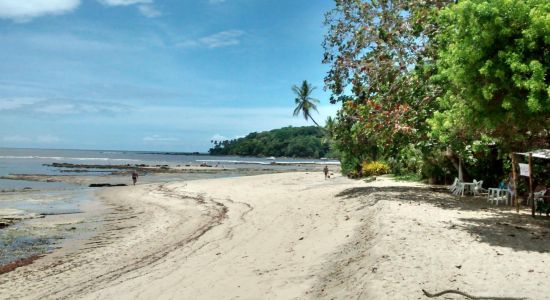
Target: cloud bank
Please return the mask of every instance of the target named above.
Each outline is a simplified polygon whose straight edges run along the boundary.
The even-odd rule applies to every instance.
[[[33,18],[48,15],[56,15],[68,13],[76,9],[80,4],[80,0],[46,0],[48,1],[40,0],[0,0],[0,18],[6,19],[10,19],[17,22],[25,22],[29,21]]]

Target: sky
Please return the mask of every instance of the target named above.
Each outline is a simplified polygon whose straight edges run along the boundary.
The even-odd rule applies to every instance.
[[[338,106],[329,104],[329,92],[323,90],[323,80],[329,66],[322,64],[322,40],[327,29],[323,25],[324,14],[333,7],[333,0],[6,0],[0,0],[0,147],[18,147],[68,149],[95,149],[206,152],[211,145],[211,140],[230,139],[244,136],[249,133],[284,127],[314,125],[300,117],[292,117],[295,97],[290,88],[306,79],[317,87],[312,96],[320,100],[319,112],[312,115],[322,125],[327,117],[335,115]]]

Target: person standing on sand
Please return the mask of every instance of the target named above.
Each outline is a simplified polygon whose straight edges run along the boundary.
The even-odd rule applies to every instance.
[[[133,185],[135,186],[139,175],[138,175],[137,171],[134,170],[132,173],[132,175]]]
[[[325,177],[325,179],[330,178],[328,175],[329,171],[328,166],[325,166],[323,170]]]

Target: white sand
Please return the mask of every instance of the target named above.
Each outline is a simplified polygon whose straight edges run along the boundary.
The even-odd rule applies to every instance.
[[[482,209],[483,202],[432,191],[427,187],[408,183],[398,183],[384,178],[368,184],[338,176],[325,181],[321,172],[313,173],[292,173],[162,184],[153,184],[107,189],[100,196],[111,209],[101,234],[75,248],[56,252],[32,264],[0,276],[0,299],[56,299],[69,298],[100,299],[314,299],[426,299],[420,289],[435,292],[446,289],[458,289],[479,296],[521,296],[537,299],[548,299],[547,285],[550,280],[550,271],[546,266],[550,260],[550,240],[547,221],[531,222],[528,216],[516,214],[507,209]]]

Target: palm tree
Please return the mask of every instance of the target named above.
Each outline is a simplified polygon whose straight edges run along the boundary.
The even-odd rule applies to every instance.
[[[314,110],[318,112],[317,107],[319,100],[314,98],[310,97],[313,90],[317,89],[309,83],[305,80],[304,80],[300,88],[296,85],[292,86],[292,90],[297,96],[295,99],[296,108],[294,110],[293,115],[296,116],[302,113],[305,120],[311,119],[315,125],[319,126],[317,122],[313,119],[311,115],[311,111]]]

